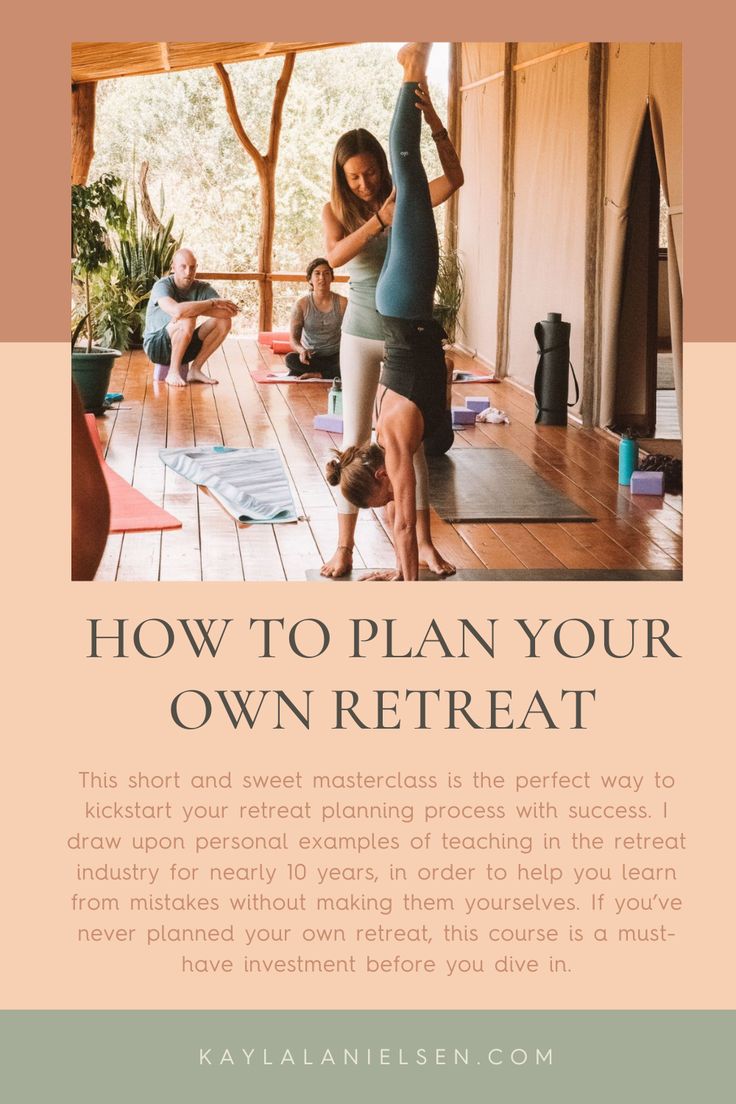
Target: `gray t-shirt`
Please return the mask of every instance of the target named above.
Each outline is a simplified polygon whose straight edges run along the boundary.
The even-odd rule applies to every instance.
[[[174,277],[171,275],[158,280],[154,285],[152,289],[147,309],[144,339],[148,338],[159,331],[171,322],[171,316],[158,305],[161,298],[171,298],[178,302],[206,301],[219,298],[217,291],[207,282],[195,280],[190,288],[184,291],[177,287]]]

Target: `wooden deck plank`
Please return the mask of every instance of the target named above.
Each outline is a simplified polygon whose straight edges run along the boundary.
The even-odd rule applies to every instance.
[[[328,388],[316,386],[257,384],[250,369],[280,365],[282,360],[250,339],[229,339],[211,360],[211,370],[221,383],[175,390],[153,380],[150,363],[141,351],[117,359],[109,387],[124,393],[124,401],[97,421],[109,464],[140,491],[182,520],[182,530],[110,535],[97,576],[99,580],[302,580],[306,569],[319,568],[337,544],[337,518],[333,491],[326,483],[323,470],[333,447],[341,447],[341,436],[313,429],[314,414],[326,410]],[[507,411],[511,425],[477,424],[456,434],[454,448],[507,447],[547,481],[597,518],[594,524],[445,523],[432,511],[433,536],[441,553],[461,568],[569,567],[574,568],[626,567],[673,568],[682,562],[682,496],[634,496],[617,484],[617,439],[602,429],[536,426],[534,396],[507,379],[498,384],[480,383],[453,387],[453,404],[462,405],[469,394],[486,394],[493,405]],[[279,526],[239,526],[207,495],[160,463],[159,448],[213,443],[276,449],[283,461],[297,508],[306,520]],[[355,567],[391,567],[396,562],[384,519],[373,511],[361,511],[356,532]],[[453,351],[457,368],[474,366],[472,359]]]

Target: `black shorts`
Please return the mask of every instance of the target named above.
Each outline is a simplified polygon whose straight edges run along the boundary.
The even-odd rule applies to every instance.
[[[447,409],[447,374],[443,344],[447,334],[435,320],[419,321],[382,316],[385,346],[384,363],[380,381],[386,388],[407,398],[419,408],[424,420],[423,438],[433,433],[442,422]]]
[[[159,330],[144,338],[143,345],[145,352],[153,364],[171,365],[171,339],[166,325]],[[199,327],[194,332],[182,359],[182,364],[189,364],[194,360],[201,350],[203,342],[199,334]]]

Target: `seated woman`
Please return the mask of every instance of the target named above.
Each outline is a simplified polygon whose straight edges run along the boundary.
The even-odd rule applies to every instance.
[[[339,351],[342,318],[346,309],[347,299],[330,291],[334,273],[328,262],[322,258],[315,258],[307,267],[306,274],[311,291],[297,300],[290,321],[290,338],[293,352],[287,354],[285,359],[290,375],[311,379],[333,379],[340,376]]]
[[[360,508],[388,506],[398,566],[394,572],[377,572],[365,578],[409,581],[418,579],[418,554],[413,456],[425,437],[436,431],[446,412],[446,370],[443,346],[444,331],[433,319],[433,303],[438,267],[438,243],[426,175],[420,157],[421,101],[431,43],[412,43],[402,48],[397,57],[405,72],[390,131],[391,164],[397,196],[388,250],[376,291],[376,305],[384,320],[385,356],[378,397],[377,443],[346,449],[327,465],[327,479],[333,485],[339,485],[344,497]],[[443,574],[454,574],[454,566],[444,561]]]

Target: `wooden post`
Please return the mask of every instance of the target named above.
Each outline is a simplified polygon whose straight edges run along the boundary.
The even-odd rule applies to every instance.
[[[79,84],[72,84],[72,149],[71,184],[86,184],[94,152],[95,105],[96,93],[96,81]]]
[[[453,145],[461,160],[461,95],[459,90],[461,69],[461,55],[462,43],[450,43],[448,85],[447,129]],[[455,191],[448,201],[444,229],[444,246],[449,253],[457,248],[458,191]]]
[[[604,155],[606,76],[606,46],[601,43],[589,43],[588,99],[587,185],[586,196],[586,256],[584,294],[584,351],[582,393],[580,412],[585,428],[598,424],[600,411],[601,333],[602,264],[604,176]]]
[[[509,324],[513,246],[514,197],[515,110],[515,78],[514,69],[517,53],[517,43],[504,43],[502,182],[499,242],[499,261],[497,325],[496,375],[501,378],[507,376],[509,351]]]
[[[275,222],[275,176],[282,119],[283,105],[293,70],[296,55],[292,52],[285,55],[281,74],[276,85],[272,109],[267,154],[263,154],[254,146],[241,121],[229,77],[223,64],[217,62],[214,67],[223,89],[227,112],[239,140],[254,162],[259,180],[261,199],[261,222],[258,251],[258,269],[263,276],[260,286],[259,331],[268,331],[272,330],[273,314],[273,293],[271,279],[273,242]]]

